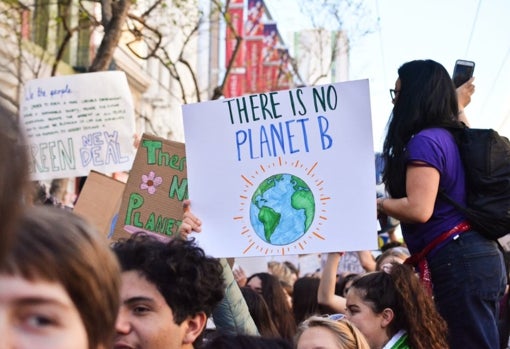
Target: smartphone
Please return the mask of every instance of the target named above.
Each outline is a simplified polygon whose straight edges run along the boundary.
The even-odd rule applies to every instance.
[[[456,88],[460,86],[469,80],[473,76],[475,64],[473,61],[463,60],[459,60],[456,61],[453,73],[452,79],[454,83]]]

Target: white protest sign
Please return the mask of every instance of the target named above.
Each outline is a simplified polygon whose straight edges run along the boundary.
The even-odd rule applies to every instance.
[[[111,71],[63,76],[32,80],[25,84],[21,104],[20,119],[30,145],[31,165],[31,176],[33,180],[43,180],[79,176],[87,176],[91,170],[104,173],[130,170],[136,150],[133,145],[133,137],[135,133],[134,112],[132,98],[124,72]]]
[[[192,234],[207,253],[217,257],[232,257],[299,254],[322,252],[368,250],[377,249],[376,193],[374,156],[368,79],[335,84],[264,93],[183,106],[189,190],[193,211],[203,222],[202,233]]]

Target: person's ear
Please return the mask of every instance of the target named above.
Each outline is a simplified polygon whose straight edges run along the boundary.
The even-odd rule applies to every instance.
[[[392,309],[390,308],[385,308],[382,313],[382,318],[381,325],[383,328],[388,327],[393,320],[395,315]]]
[[[200,335],[203,331],[206,325],[207,321],[207,317],[205,313],[201,312],[194,316],[190,316],[185,320],[184,320],[186,328],[185,329],[185,334],[183,340],[183,344],[192,344]]]

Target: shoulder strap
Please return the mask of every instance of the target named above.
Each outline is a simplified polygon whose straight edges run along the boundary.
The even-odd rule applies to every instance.
[[[452,198],[447,194],[446,193],[443,188],[439,188],[438,192],[438,196],[446,201],[451,204],[463,213],[467,214],[467,209],[458,202]]]

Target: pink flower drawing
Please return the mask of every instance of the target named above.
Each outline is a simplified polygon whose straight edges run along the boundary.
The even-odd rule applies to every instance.
[[[142,175],[142,182],[140,185],[140,189],[145,190],[147,190],[149,194],[153,195],[156,191],[156,188],[160,185],[162,184],[162,178],[156,175],[154,171],[150,171],[148,175]]]

